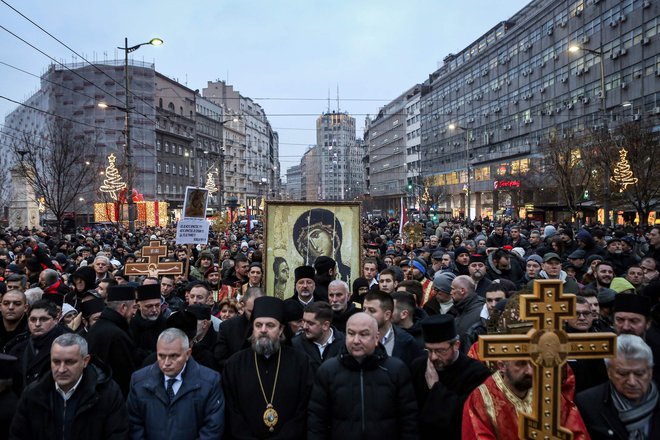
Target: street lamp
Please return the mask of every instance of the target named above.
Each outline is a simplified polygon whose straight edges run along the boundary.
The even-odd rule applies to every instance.
[[[596,50],[587,48],[577,45],[571,45],[568,49],[569,52],[574,53],[581,51],[587,52],[600,58],[600,85],[601,89],[600,98],[600,109],[601,117],[605,134],[609,133],[607,120],[606,93],[604,67],[604,52],[601,50]],[[604,220],[604,226],[609,228],[610,224],[609,205],[610,192],[609,188],[610,174],[609,166],[605,166],[604,175],[604,198],[603,202]]]
[[[129,224],[129,231],[134,233],[135,227],[135,210],[132,191],[133,191],[133,176],[132,155],[130,129],[130,115],[132,108],[130,107],[129,78],[129,65],[128,54],[134,52],[142,46],[147,45],[159,46],[163,44],[163,40],[159,38],[153,38],[147,42],[131,46],[128,45],[128,38],[125,36],[125,43],[123,47],[118,47],[118,49],[123,50],[125,54],[124,61],[124,79],[125,107],[121,108],[107,105],[105,106],[115,108],[125,113],[125,151],[127,170],[127,196]]]
[[[467,177],[466,198],[466,219],[469,223],[471,218],[470,213],[471,206],[470,202],[471,188],[470,163],[469,159],[470,139],[469,130],[457,124],[452,123],[448,125],[449,130],[454,130],[458,129],[462,130],[466,132],[466,142],[465,157]]]

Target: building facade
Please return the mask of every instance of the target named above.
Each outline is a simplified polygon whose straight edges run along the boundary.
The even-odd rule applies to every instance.
[[[294,200],[302,200],[302,170],[301,165],[295,165],[287,169],[286,176],[286,189],[287,199]]]
[[[660,112],[660,7],[657,2],[644,0],[534,0],[510,19],[497,25],[459,53],[447,56],[442,67],[432,73],[421,89],[421,148],[424,185],[446,193],[440,206],[456,215],[466,215],[466,200],[470,200],[469,214],[471,218],[522,212],[523,204],[530,210],[552,211],[561,207],[556,192],[538,190],[524,193],[517,207],[513,205],[509,192],[498,188],[525,184],[520,181],[527,171],[540,166],[541,143],[552,135],[569,135],[622,120],[657,116]],[[568,52],[573,44],[582,48],[576,52]]]

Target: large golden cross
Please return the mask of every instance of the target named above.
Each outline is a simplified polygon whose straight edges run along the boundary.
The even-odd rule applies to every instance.
[[[534,326],[526,335],[487,335],[479,337],[479,354],[481,360],[530,360],[534,366],[532,414],[519,414],[519,439],[568,440],[573,438],[572,433],[560,425],[561,397],[561,366],[569,359],[584,359],[614,357],[616,348],[616,336],[612,333],[566,333],[562,327],[564,320],[575,317],[576,299],[573,294],[563,294],[561,280],[535,280],[533,295],[520,295],[520,319],[532,321]]]
[[[176,275],[183,273],[183,262],[160,262],[160,257],[167,255],[167,247],[163,245],[158,241],[150,241],[150,245],[142,247],[141,254],[143,258],[147,257],[147,262],[139,263],[127,263],[125,266],[125,275],[149,275],[150,271],[157,270],[159,275],[167,274]]]

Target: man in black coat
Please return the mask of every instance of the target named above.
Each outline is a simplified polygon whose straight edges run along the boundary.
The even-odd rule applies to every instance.
[[[243,306],[243,313],[239,315],[222,322],[219,328],[217,339],[214,348],[214,355],[216,363],[221,372],[225,364],[231,355],[245,348],[249,347],[248,339],[252,331],[250,320],[255,299],[264,296],[263,291],[259,288],[253,287],[247,289],[246,293],[241,299]]]
[[[387,356],[383,347],[379,343],[378,324],[375,318],[364,313],[358,313],[349,318],[347,325],[347,336],[346,343],[339,355],[327,361],[319,368],[308,408],[308,440],[326,439],[357,440],[413,440],[418,440],[417,419],[417,407],[408,369],[400,359]]]
[[[226,414],[227,434],[228,438],[247,439],[262,439],[271,438],[296,440],[305,438],[307,405],[313,381],[313,372],[305,354],[282,343],[285,321],[284,303],[280,298],[263,296],[255,299],[252,317],[252,326],[251,347],[240,351],[232,356],[225,365],[222,379],[226,402]]]
[[[423,356],[424,353],[422,347],[417,343],[413,337],[404,330],[392,323],[392,316],[394,309],[394,303],[392,297],[388,294],[378,290],[371,290],[365,297],[363,305],[364,312],[375,318],[379,326],[380,342],[384,347],[388,356],[396,357],[402,360],[407,366],[411,365],[414,359]]]
[[[50,351],[51,374],[46,375],[26,389],[20,399],[17,410],[10,429],[10,439],[41,440],[51,439],[57,437],[67,439],[128,439],[128,418],[123,397],[117,384],[111,380],[109,370],[104,365],[91,363],[86,341],[79,334],[67,333],[56,338]]]
[[[361,304],[359,303],[349,302],[350,296],[349,287],[347,283],[341,280],[333,280],[328,286],[328,301],[333,311],[333,326],[343,333],[345,333],[347,320],[354,314],[361,311]]]
[[[50,360],[49,356],[51,344],[55,338],[69,331],[64,325],[58,325],[59,311],[56,305],[51,301],[42,299],[34,303],[28,315],[28,332],[16,337],[7,347],[8,354],[18,357],[13,385],[15,390],[19,393],[31,383],[38,380],[49,372]]]
[[[27,331],[27,312],[28,308],[26,296],[23,292],[17,289],[10,289],[3,295],[0,304],[0,313],[3,317],[0,321],[0,351],[13,339],[19,335]]]
[[[130,321],[129,326],[130,332],[140,357],[144,358],[151,353],[155,352],[157,340],[159,335],[166,327],[166,319],[161,312],[161,304],[160,285],[151,283],[153,284],[144,284],[137,287],[137,302],[138,310]]]
[[[293,337],[292,342],[292,346],[307,355],[315,373],[322,363],[331,358],[336,356],[345,342],[345,335],[332,326],[333,312],[332,308],[326,302],[315,302],[305,307],[303,314],[303,332]]]
[[[617,438],[622,439],[660,439],[660,399],[657,385],[652,380],[653,355],[648,345],[638,336],[627,334],[622,334],[617,337],[616,358],[606,360],[609,381],[605,383],[586,390],[578,394],[575,401],[592,440]]]
[[[16,366],[17,357],[13,356],[0,354],[0,438],[8,438],[9,433],[9,429],[11,422],[14,417],[18,402],[18,396],[13,389],[13,376]]]
[[[109,287],[106,307],[101,314],[100,318],[88,332],[86,338],[88,342],[90,353],[96,356],[102,361],[111,367],[113,378],[121,389],[124,396],[128,396],[131,374],[136,371],[141,362],[129,332],[129,322],[135,313],[135,287],[125,284]]]
[[[446,315],[434,315],[421,322],[427,355],[414,361],[411,368],[411,374],[420,413],[419,419],[420,439],[436,439],[441,432],[444,438],[460,440],[463,409],[463,404],[473,390],[479,386],[491,373],[482,363],[466,356],[460,350],[460,339],[457,335],[453,316]]]

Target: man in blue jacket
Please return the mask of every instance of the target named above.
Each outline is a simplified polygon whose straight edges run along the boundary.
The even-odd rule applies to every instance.
[[[224,400],[219,373],[198,364],[191,356],[191,350],[188,337],[180,329],[168,328],[160,334],[157,343],[157,362],[134,373],[131,380],[129,397],[127,403],[129,413],[130,435],[132,439],[174,439],[178,440],[195,439],[221,439],[224,431]]]

